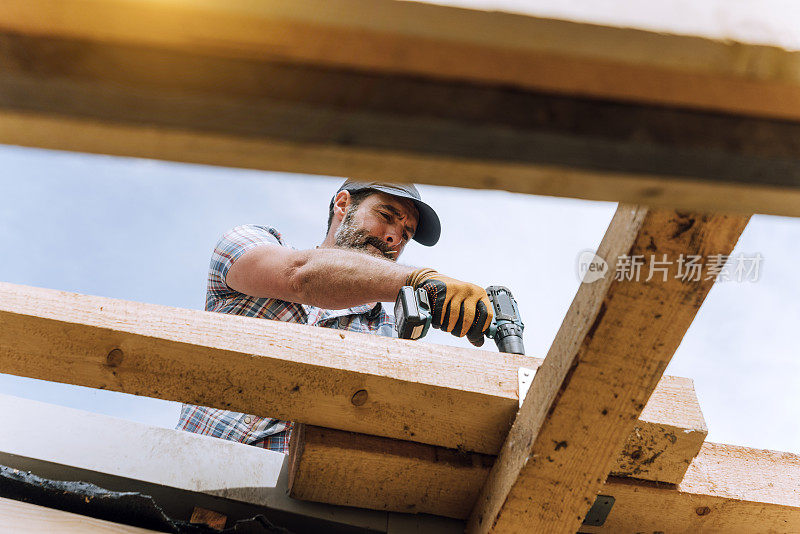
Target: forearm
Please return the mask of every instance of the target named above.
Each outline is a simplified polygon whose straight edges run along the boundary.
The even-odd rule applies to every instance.
[[[297,297],[296,301],[329,309],[342,309],[371,302],[381,302],[394,301],[400,289],[404,284],[408,275],[413,271],[413,267],[399,265],[388,260],[358,252],[339,249],[325,248],[298,252],[289,275],[290,287]]]

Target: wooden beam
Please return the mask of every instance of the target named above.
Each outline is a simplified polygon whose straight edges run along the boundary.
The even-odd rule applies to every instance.
[[[712,443],[706,443],[700,453],[693,461],[683,481],[677,486],[640,482],[628,479],[610,478],[600,492],[615,497],[615,502],[605,523],[601,527],[581,526],[580,533],[655,532],[735,532],[745,534],[759,534],[767,532],[800,532],[800,458],[795,454]]]
[[[204,494],[333,521],[359,528],[385,531],[388,513],[303,502],[287,498],[284,455],[231,442],[58,406],[0,395],[0,423],[19,432],[0,434],[0,452],[5,463],[14,460],[20,463],[11,466],[51,478],[79,479],[107,486],[113,477],[117,478],[111,489],[144,491],[142,487],[126,485],[136,481],[145,481],[162,488],[176,488],[175,499],[189,491],[194,499]],[[581,527],[580,532],[740,532],[749,533],[797,531],[800,518],[800,458],[793,454],[706,443],[679,486],[610,478],[602,488],[601,493],[614,496],[616,501],[603,527]],[[24,458],[36,458],[49,466],[50,471],[38,472]],[[427,496],[431,504],[438,499],[445,501],[452,497],[446,492]],[[54,429],[60,437],[59,447],[52,447],[48,441]],[[193,459],[207,458],[200,477]],[[436,522],[424,522],[421,528],[426,532],[435,530]],[[38,423],[44,418],[52,422],[47,428]],[[419,521],[428,521],[432,516],[421,515]],[[348,479],[340,486],[350,491]],[[48,532],[63,531],[51,525]],[[153,450],[162,450],[165,454],[153,455]],[[25,511],[19,517],[34,517]],[[209,500],[204,506],[214,506]]]
[[[684,281],[676,276],[680,255],[729,255],[747,223],[747,218],[697,214],[620,205],[597,251],[612,266],[618,265],[618,258],[641,256],[646,276],[606,276],[592,283],[582,283],[545,360],[535,375],[531,388],[476,503],[468,524],[468,532],[518,532],[523,531],[576,532],[601,487],[630,431],[712,285],[714,280]],[[655,267],[665,268],[663,275],[655,270],[655,278],[645,280]]]
[[[265,415],[317,425],[480,452],[497,453],[518,408],[517,371],[520,366],[529,367],[538,363],[529,357],[435,345],[268,320],[176,308],[0,283],[0,372],[10,374]],[[369,399],[359,406],[351,402],[354,393],[365,389]]]
[[[682,480],[689,463],[698,453],[708,433],[707,429],[694,388],[693,381],[687,378],[663,376],[647,401],[632,431],[625,440],[616,462],[611,471],[612,475],[627,476],[647,480],[671,483],[677,483]]]
[[[492,10],[464,9],[414,2],[386,0],[299,0],[288,4],[279,0],[249,0],[178,2],[131,0],[5,0],[0,17],[0,30],[15,33],[198,52],[207,55],[303,63],[496,84],[602,98],[618,99],[800,119],[800,53],[780,48],[781,40],[759,44],[744,42],[736,35],[702,35],[689,23],[681,30],[681,19],[674,20],[675,34],[536,17],[536,8],[521,6],[526,14],[510,14]]]
[[[0,497],[0,524],[5,532],[22,532],[34,534],[49,534],[56,532],[67,534],[138,534],[153,533],[157,531],[112,522],[14,500]]]
[[[600,494],[614,496],[615,502],[605,523],[599,527],[580,525],[577,530],[582,533],[657,532],[796,532],[800,526],[800,457],[793,454],[711,443],[705,443],[679,484],[668,484],[611,476],[600,489]],[[466,455],[438,448],[306,426],[303,437],[294,442],[290,478],[290,490],[293,497],[359,507],[441,515],[462,519],[468,512],[494,458],[483,455]],[[300,456],[293,456],[299,443],[305,447]],[[376,441],[375,447],[370,447],[370,441]]]
[[[518,408],[518,367],[537,368],[542,360],[523,356],[448,347],[271,321],[116,300],[0,283],[0,372],[134,394],[269,415],[328,427],[496,455]],[[705,425],[693,394],[674,384],[663,387],[663,396],[677,401],[667,411],[658,403],[643,413],[640,438],[632,436],[630,454],[657,442],[659,433],[673,428],[697,430],[681,436],[672,449],[679,455],[695,453],[705,435]],[[359,390],[368,391],[368,402],[355,407],[350,398]],[[666,474],[669,468],[654,461],[648,472]],[[265,380],[278,384],[273,388],[261,388]]]
[[[382,438],[306,425],[299,425],[290,442],[289,492],[291,497],[300,500],[362,508],[409,513],[425,513],[465,520],[494,461],[494,456],[475,453],[469,453],[405,441]]]
[[[434,514],[466,520],[495,460],[493,456],[304,425],[293,434],[290,452],[289,485],[292,497],[304,500],[380,510]],[[611,469],[613,475],[630,476],[653,481],[680,483],[688,466],[700,449],[707,433],[691,381],[683,378],[665,376],[659,383]]]
[[[393,68],[394,63],[354,65],[324,56],[339,47],[309,47],[309,57],[277,42],[268,47],[254,36],[293,35],[291,21],[311,15],[310,0],[284,10],[271,1],[262,13],[258,2],[195,5],[114,0],[97,4],[90,0],[14,2],[0,16],[0,143],[273,170],[426,183],[720,211],[800,216],[800,151],[794,141],[800,137],[800,117],[758,118],[737,109],[726,109],[725,114],[588,98],[605,94],[557,96],[523,84],[512,89],[506,81],[464,75],[420,76],[421,70]],[[392,62],[405,56],[389,53],[378,44],[396,37],[395,26],[368,30],[340,24],[346,12],[320,7],[322,35],[330,28],[340,43],[355,41],[366,57],[376,50]],[[486,14],[399,2],[387,2],[399,17],[380,20],[406,20],[402,50],[412,50],[420,38],[408,21],[428,9],[457,17],[480,17],[455,25],[460,29],[478,24]],[[492,33],[530,23],[559,26],[555,21],[500,16]],[[772,99],[757,91],[753,103],[773,102],[792,110],[800,109],[790,97]],[[575,24],[574,38],[556,41],[587,44],[579,36],[594,35],[595,27]],[[457,43],[441,59],[475,55],[471,47]],[[663,87],[637,70],[633,77],[656,89]],[[87,8],[74,13],[98,13],[97,17],[75,18],[68,6]],[[618,49],[637,50],[620,32]],[[551,30],[529,34],[550,43]],[[226,35],[240,33],[243,40],[227,40]],[[361,0],[350,0],[350,7],[365,7]],[[452,34],[435,39],[434,50]],[[715,90],[711,102],[725,101]],[[174,21],[182,28],[171,38]],[[453,65],[470,65],[470,61],[448,61]],[[624,79],[611,71],[608,81]],[[735,91],[731,103],[744,101]],[[518,72],[533,73],[530,63]],[[319,42],[298,37],[296,43]],[[706,87],[682,82],[686,88]]]

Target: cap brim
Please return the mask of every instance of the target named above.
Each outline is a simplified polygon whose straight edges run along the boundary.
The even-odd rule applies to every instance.
[[[423,202],[412,198],[412,200],[417,207],[419,214],[419,219],[417,229],[413,237],[414,240],[425,246],[433,246],[438,242],[441,232],[441,225],[437,214],[430,206]]]

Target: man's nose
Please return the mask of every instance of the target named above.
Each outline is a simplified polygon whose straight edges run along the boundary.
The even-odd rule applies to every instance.
[[[395,246],[402,241],[402,230],[398,229],[396,225],[388,225],[385,232],[384,240],[387,244],[391,246]]]

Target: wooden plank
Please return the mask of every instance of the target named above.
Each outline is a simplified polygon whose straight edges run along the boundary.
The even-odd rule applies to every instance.
[[[693,461],[683,481],[676,487],[610,477],[600,493],[615,497],[615,503],[605,523],[600,527],[582,526],[580,533],[655,532],[699,532],[716,533],[733,532],[745,534],[800,532],[800,457],[794,454],[712,443],[706,443],[700,453]]]
[[[739,116],[549,94],[453,79],[434,79],[390,71],[357,71],[335,66],[205,53],[203,47],[152,48],[128,42],[82,40],[72,36],[15,33],[11,24],[0,36],[0,143],[273,170],[509,190],[519,192],[731,212],[755,212],[800,216],[800,124],[794,121]]]
[[[537,363],[529,357],[458,348],[267,320],[176,308],[0,283],[0,372],[276,417],[334,428],[482,452],[497,453],[518,408],[517,368]],[[350,401],[355,392],[366,389],[369,400],[357,406]]]
[[[51,534],[55,532],[66,534],[136,534],[152,533],[156,531],[116,523],[14,500],[0,497],[0,528],[5,532],[13,533],[22,532],[34,534]]]
[[[679,485],[667,484],[611,476],[600,490],[600,494],[614,496],[615,502],[605,523],[600,527],[581,525],[577,531],[585,533],[654,532],[740,532],[746,533],[795,532],[800,528],[800,457],[793,454],[711,443],[705,443]],[[484,455],[466,455],[416,444],[306,426],[304,437],[292,444],[303,444],[305,448],[300,457],[292,456],[291,495],[296,498],[328,501],[344,505],[419,513],[428,513],[460,518],[467,514],[493,459]],[[377,448],[367,446],[372,439],[380,443]],[[342,478],[336,481],[334,471]]]
[[[693,381],[687,378],[664,376],[658,383],[652,394],[647,401],[632,432],[628,435],[610,474],[661,482],[676,483],[681,481],[691,460],[697,455],[708,433],[707,429],[694,388]]]
[[[746,43],[738,35],[696,35],[696,25],[682,24],[679,16],[672,21],[675,34],[535,17],[537,7],[521,6],[531,15],[506,13],[386,0],[300,0],[288,3],[277,0],[250,0],[177,2],[116,0],[5,0],[0,15],[0,29],[11,32],[100,42],[198,51],[206,55],[267,59],[482,82],[604,98],[622,99],[800,119],[800,53],[781,48],[779,35],[773,45]]]
[[[476,503],[468,524],[468,532],[518,532],[523,531],[576,532],[638,417],[712,285],[714,280],[684,281],[676,277],[680,254],[701,255],[729,254],[746,225],[748,218],[686,213],[620,205],[598,249],[598,255],[616,267],[618,258],[642,255],[645,277],[607,277],[581,285],[545,360],[535,375],[531,388]],[[646,281],[650,267],[666,268],[665,273]]]
[[[0,433],[0,450],[4,459],[38,458],[50,466],[60,466],[63,471],[33,472],[52,478],[77,479],[108,485],[110,477],[119,477],[120,485],[113,488],[123,492],[130,481],[147,481],[159,487],[185,490],[174,496],[179,500],[184,493],[205,494],[334,521],[383,532],[387,521],[386,513],[337,507],[286,498],[286,466],[272,460],[285,456],[240,444],[179,431],[155,427],[73,409],[0,395],[0,421],[5,427],[18,429],[16,433]],[[581,527],[580,532],[797,532],[800,506],[800,457],[791,454],[706,443],[679,486],[638,482],[611,477],[600,492],[615,496],[616,502],[603,528]],[[430,503],[451,498],[443,487],[442,494],[431,493],[427,498]],[[198,476],[195,458],[206,458],[202,476]],[[59,447],[52,447],[48,439],[55,431],[60,436]],[[355,491],[346,477],[339,490]],[[434,524],[422,523],[422,531],[433,531]],[[12,467],[34,469],[28,462]],[[51,524],[48,532],[64,531]],[[39,424],[44,419],[51,421],[47,428]],[[452,455],[455,461],[468,456]],[[421,514],[420,522],[431,518]],[[153,456],[155,449],[165,453]],[[36,517],[29,513],[19,517]]]
[[[292,497],[304,500],[379,510],[434,514],[466,520],[495,460],[493,456],[304,425],[293,434],[290,450],[289,485]],[[612,468],[611,473],[655,481],[678,483],[682,480],[690,462],[699,451],[707,434],[690,379],[666,376],[660,381]]]
[[[308,501],[371,509],[410,513],[425,513],[460,519],[466,518],[494,461],[493,456],[456,450],[305,425],[300,425],[290,444],[289,490],[292,498]]]
[[[529,357],[449,347],[192,310],[186,310],[0,283],[0,372],[122,392],[276,416],[322,426],[461,449],[496,454],[518,408],[517,373],[519,366],[537,368],[542,360]],[[701,442],[706,429],[695,397],[680,385],[663,387],[665,398],[674,399],[674,410],[653,409],[643,414],[643,427],[657,434],[660,428],[695,429],[699,432],[681,436],[679,443],[690,450]],[[350,403],[354,392],[364,389],[369,393],[368,401],[359,407]],[[266,381],[277,383],[274,388],[259,387]],[[653,462],[652,473],[665,470]]]

